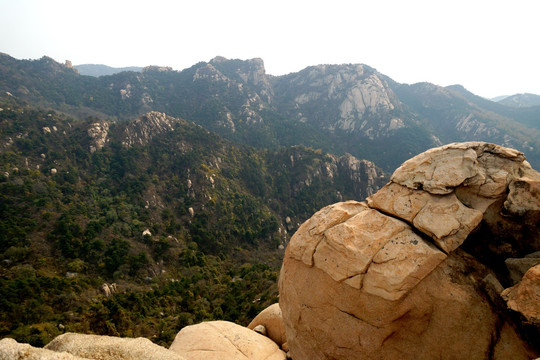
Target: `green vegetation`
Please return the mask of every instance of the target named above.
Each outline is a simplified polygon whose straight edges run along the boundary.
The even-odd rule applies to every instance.
[[[91,139],[87,131],[98,118],[79,120],[51,111],[41,111],[8,98],[0,102],[0,257],[0,336],[9,336],[38,346],[46,343],[64,330],[126,336],[145,336],[161,344],[168,344],[183,326],[205,320],[224,319],[246,325],[260,310],[277,301],[277,279],[283,251],[277,247],[285,243],[298,225],[322,207],[342,199],[363,198],[362,190],[336,168],[333,158],[310,148],[296,147],[270,151],[231,143],[193,123],[178,121],[173,131],[156,136],[145,146],[127,147],[121,144],[131,122],[111,123],[106,144],[102,149],[90,153]],[[109,297],[99,290],[102,283],[117,283],[117,291]],[[334,165],[332,177],[324,175],[323,169]]]

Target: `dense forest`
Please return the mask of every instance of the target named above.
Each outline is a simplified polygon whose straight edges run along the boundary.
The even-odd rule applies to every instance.
[[[369,188],[382,186],[386,179],[383,172],[372,165],[379,177],[369,182],[367,169],[347,166],[353,157],[341,159],[318,150],[299,146],[267,150],[232,143],[187,120],[173,119],[174,128],[167,132],[145,137],[144,144],[126,146],[126,135],[137,130],[136,121],[110,122],[106,145],[93,151],[89,129],[105,120],[93,117],[78,119],[53,110],[42,110],[7,95],[0,103],[0,306],[0,335],[41,346],[63,331],[147,337],[160,344],[168,344],[182,326],[212,319],[224,319],[246,325],[260,310],[277,301],[277,279],[284,247],[297,226],[323,206],[340,200],[365,198]],[[101,291],[103,284],[114,284],[111,295]]]

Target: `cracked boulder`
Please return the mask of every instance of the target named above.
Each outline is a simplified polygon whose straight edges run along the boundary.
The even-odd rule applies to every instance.
[[[466,357],[470,359],[528,359],[538,355],[522,338],[515,325],[504,313],[506,309],[502,300],[492,298],[498,294],[487,287],[485,278],[493,278],[498,284],[500,266],[486,267],[460,248],[465,241],[487,229],[493,231],[495,214],[499,214],[498,223],[519,224],[518,216],[530,213],[532,229],[540,197],[537,190],[538,173],[531,169],[522,153],[495,145],[477,142],[448,145],[430,150],[411,159],[398,168],[387,185],[364,202],[348,201],[324,207],[301,226],[292,238],[286,250],[279,282],[281,307],[290,354],[295,360],[312,359],[449,359]],[[524,235],[519,240],[524,243],[534,236]],[[524,229],[512,227],[515,234]]]
[[[279,348],[277,344],[268,338],[252,330],[230,322],[224,321],[211,321],[185,327],[178,333],[169,349],[189,360],[285,360],[287,355]]]

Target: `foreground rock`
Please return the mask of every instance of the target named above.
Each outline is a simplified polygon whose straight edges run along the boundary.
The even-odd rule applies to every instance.
[[[446,145],[430,150],[406,162],[396,171],[387,185],[363,203],[351,201],[335,204],[322,209],[300,227],[287,248],[280,277],[280,305],[291,355],[295,360],[336,359],[529,359],[538,355],[521,337],[514,324],[506,315],[504,304],[498,294],[502,288],[499,282],[509,283],[503,257],[507,255],[521,255],[535,251],[538,234],[537,223],[539,192],[535,191],[540,175],[529,166],[522,153],[495,145],[478,142]],[[488,268],[458,247],[474,234],[474,242],[466,247],[494,267]],[[498,242],[508,239],[507,246],[490,248],[489,242],[502,229]],[[523,215],[532,220],[521,223]],[[538,310],[540,301],[531,305]]]
[[[123,338],[107,336],[91,335],[72,333],[66,333],[57,337],[44,348],[58,352],[65,352],[88,359],[105,360],[138,360],[142,359],[179,360],[185,360],[182,356],[158,345],[145,338]]]
[[[224,321],[212,321],[184,327],[177,335],[170,347],[170,350],[190,360],[286,360],[285,353],[279,349],[278,345],[268,338],[249,329],[236,324]]]
[[[540,329],[540,265],[536,265],[527,271],[520,282],[516,285],[503,291],[502,296],[509,308],[523,315],[527,323]]]
[[[88,360],[88,358],[83,358],[64,352],[58,352],[41,348],[32,347],[31,345],[19,343],[13,339],[5,338],[0,341],[0,360],[73,360]]]

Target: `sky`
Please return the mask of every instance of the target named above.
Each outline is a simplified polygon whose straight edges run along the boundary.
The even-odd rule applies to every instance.
[[[60,62],[70,60],[74,64],[104,64],[116,67],[158,65],[182,70],[202,61],[208,61],[216,56],[237,59],[263,58],[267,74],[281,75],[302,70],[307,66],[323,64],[363,63],[401,83],[429,82],[442,86],[460,84],[475,94],[489,98],[520,93],[540,93],[540,49],[538,38],[540,34],[540,1],[536,0],[428,0],[335,0],[331,1],[275,0],[157,0],[147,1],[129,0],[0,0],[0,51],[19,59],[36,59],[46,55]]]

